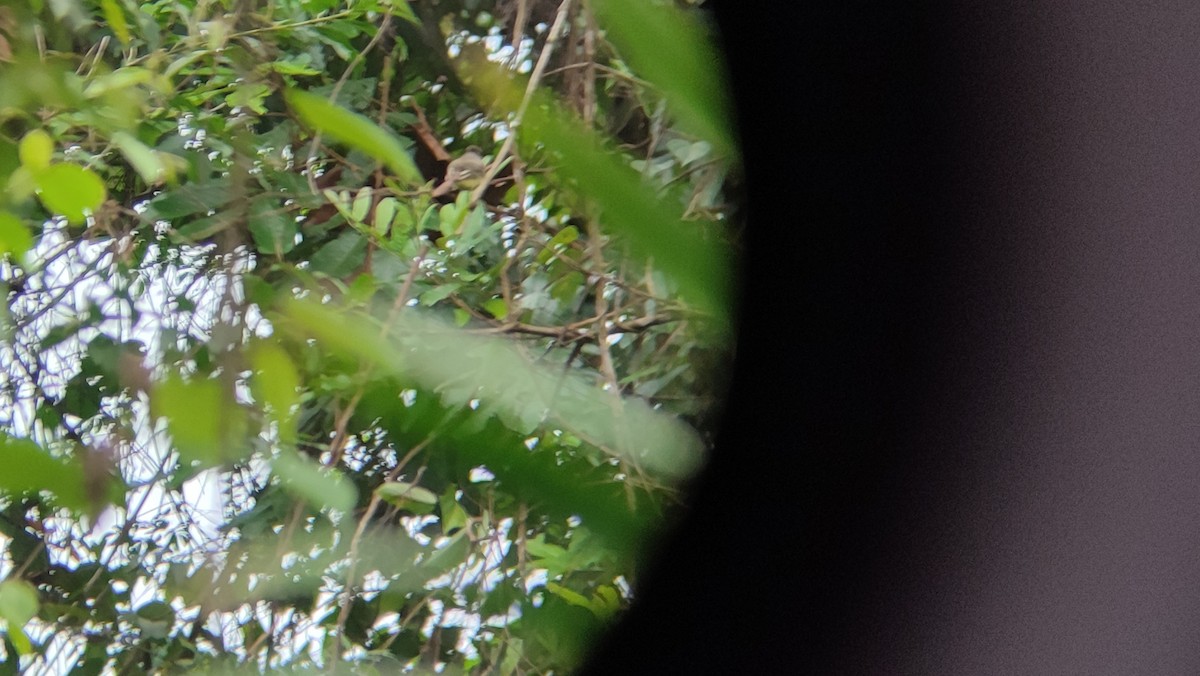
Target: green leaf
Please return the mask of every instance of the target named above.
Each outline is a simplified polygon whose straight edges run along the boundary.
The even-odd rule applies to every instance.
[[[310,264],[312,270],[336,278],[343,278],[348,276],[363,263],[365,258],[366,240],[362,235],[354,231],[346,231],[333,241],[326,244],[313,255]]]
[[[257,114],[262,115],[268,112],[262,102],[271,92],[270,88],[263,84],[241,84],[234,87],[234,91],[227,96],[226,101],[230,106],[249,108]]]
[[[421,294],[419,299],[422,305],[431,306],[447,298],[455,293],[462,288],[463,284],[458,282],[450,282],[448,283],[439,285]]]
[[[484,302],[482,305],[483,309],[497,319],[503,320],[509,315],[509,309],[507,303],[501,298],[495,298]]]
[[[214,180],[209,182],[185,184],[159,195],[149,202],[148,216],[153,220],[170,220],[184,216],[216,210],[233,200],[234,195],[227,180]]]
[[[373,224],[375,232],[381,237],[386,236],[398,209],[398,203],[395,198],[388,196],[380,200],[376,207],[374,217]]]
[[[556,253],[578,239],[579,233],[577,228],[572,225],[568,225],[553,236],[542,250],[538,254],[536,258],[538,263],[544,265],[550,261]]]
[[[401,235],[406,234],[414,228],[415,224],[415,215],[410,206],[404,204],[400,204],[397,209],[396,213],[391,225],[391,234],[393,241]]]
[[[353,508],[357,499],[357,492],[352,484],[341,475],[338,471],[323,469],[310,459],[302,457],[294,452],[284,452],[272,462],[273,472],[281,479],[286,490],[311,505],[318,508],[326,507],[342,512],[347,512]]]
[[[735,150],[728,115],[730,102],[722,59],[712,40],[694,16],[671,5],[647,2],[643,0],[599,0],[591,6],[608,36],[634,71],[653,84],[666,97],[681,125],[714,144],[723,156]]]
[[[683,202],[678,194],[666,199],[645,183],[629,165],[626,157],[608,147],[600,137],[580,124],[575,117],[548,98],[536,98],[527,109],[523,127],[527,132],[519,138],[534,139],[559,157],[552,179],[568,190],[575,186],[586,186],[586,194],[580,198],[598,206],[606,229],[627,238],[636,254],[648,259],[678,282],[681,295],[698,309],[711,315],[713,327],[724,327],[728,309],[730,273],[730,253],[717,237],[704,235],[699,224],[682,220],[674,204]],[[520,104],[523,89],[506,73],[486,63],[479,63],[475,77],[482,98],[496,102],[497,114],[508,113]]]
[[[48,210],[66,217],[69,222],[75,224],[82,223],[88,213],[93,212],[100,207],[107,195],[104,183],[98,175],[89,169],[71,163],[56,163],[34,175],[35,181],[39,190],[39,197]]]
[[[61,461],[52,457],[32,441],[7,436],[0,433],[0,461],[5,469],[0,474],[0,492],[11,496],[32,494],[41,491],[48,491],[54,494],[62,505],[71,509],[82,510],[87,504],[84,492],[84,474],[78,463]]]
[[[380,485],[376,490],[376,494],[382,499],[394,505],[399,505],[405,501],[409,501],[432,505],[438,504],[438,496],[431,491],[411,483],[398,481],[391,481]]]
[[[130,39],[130,34],[128,24],[122,11],[116,0],[101,0],[101,7],[105,21],[123,45],[128,46]]]
[[[98,77],[91,82],[84,91],[84,95],[89,98],[95,98],[108,92],[127,88],[152,81],[155,75],[152,71],[142,67],[128,66]]]
[[[0,211],[0,253],[10,253],[18,259],[33,247],[33,239],[29,230],[21,220],[7,211]]]
[[[287,253],[294,248],[298,229],[295,220],[279,207],[268,200],[258,199],[253,202],[250,208],[248,227],[259,252],[279,256]]]
[[[305,125],[333,139],[344,143],[386,164],[397,177],[414,187],[424,183],[421,174],[397,138],[365,117],[342,108],[319,96],[296,89],[287,89],[284,97]]]
[[[182,458],[187,461],[199,461],[202,465],[211,467],[221,463],[224,455],[222,447],[225,414],[229,413],[219,382],[211,379],[185,381],[176,374],[172,374],[155,388],[151,404],[155,415],[167,418],[168,429]]]
[[[465,510],[458,502],[456,498],[457,486],[451,484],[439,499],[439,506],[441,514],[441,525],[443,533],[448,535],[458,529],[465,527],[467,523],[467,514]]]
[[[370,210],[373,190],[369,185],[359,190],[352,202],[350,213],[351,219],[359,223],[364,222]]]
[[[117,132],[112,135],[112,141],[148,185],[154,185],[161,182],[167,178],[167,167],[160,158],[158,153],[139,141],[133,136],[126,132]]]
[[[26,134],[19,143],[18,150],[21,165],[31,172],[39,172],[49,167],[53,152],[54,144],[49,134],[40,129],[35,129]]]
[[[302,54],[297,57],[281,59],[275,61],[270,64],[270,68],[279,73],[287,75],[320,75],[321,71],[309,65],[311,61],[311,57],[307,54]]]
[[[383,2],[391,6],[393,15],[406,20],[415,24],[419,24],[420,22],[406,0],[383,0]]]
[[[549,292],[552,298],[564,305],[571,303],[575,298],[580,288],[584,285],[585,279],[582,273],[576,270],[572,270],[552,284],[549,288]]]
[[[30,654],[32,647],[30,641],[22,628],[38,613],[39,601],[36,589],[26,581],[18,579],[9,579],[0,583],[0,617],[6,621],[10,639],[21,654]]]
[[[586,597],[572,590],[549,580],[546,584],[547,590],[563,599],[569,604],[585,608],[591,610],[591,604]]]
[[[256,372],[251,382],[251,390],[256,399],[270,406],[270,419],[278,423],[281,439],[287,443],[294,443],[296,434],[292,407],[299,402],[300,379],[296,368],[287,352],[274,342],[260,341],[249,350],[250,361]]]

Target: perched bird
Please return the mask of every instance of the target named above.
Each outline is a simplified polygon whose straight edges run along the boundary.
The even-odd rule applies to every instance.
[[[468,190],[473,189],[478,186],[485,176],[487,169],[482,157],[480,148],[476,146],[469,146],[462,155],[448,164],[445,177],[441,185],[437,186],[433,192],[434,196],[444,195],[453,189]]]

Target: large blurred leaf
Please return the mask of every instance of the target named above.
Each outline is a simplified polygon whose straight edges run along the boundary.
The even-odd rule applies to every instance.
[[[10,496],[34,493],[44,490],[53,493],[64,507],[81,510],[87,506],[82,468],[75,462],[65,462],[54,458],[32,441],[10,437],[0,432],[0,481],[0,493]]]
[[[394,135],[375,124],[363,116],[340,107],[324,98],[301,90],[289,89],[284,93],[288,103],[296,112],[301,121],[309,127],[385,163],[398,178],[413,186],[423,183],[421,174],[399,141]]]
[[[10,579],[0,583],[0,615],[7,623],[9,638],[21,654],[28,654],[33,648],[23,628],[36,614],[39,606],[37,590],[25,580]]]
[[[317,464],[290,451],[286,451],[274,460],[272,466],[275,473],[283,482],[284,488],[317,509],[326,507],[343,512],[349,511],[355,505],[356,493],[354,487],[335,470],[323,470]]]
[[[25,224],[14,215],[6,211],[0,211],[0,253],[12,253],[18,261],[33,245],[33,238]]]
[[[528,106],[520,138],[531,151],[537,142],[557,154],[556,170],[546,175],[566,189],[575,191],[598,205],[600,222],[606,231],[625,236],[641,256],[651,258],[657,266],[677,280],[681,294],[699,309],[714,316],[713,325],[723,327],[729,296],[730,256],[720,239],[705,234],[698,223],[686,222],[679,217],[682,199],[664,199],[631,168],[626,160],[606,145],[602,139],[547,97],[535,96],[532,104]],[[498,68],[479,62],[475,80],[484,96],[503,112],[512,112],[518,108],[523,87]]]
[[[87,213],[96,211],[106,199],[106,191],[103,180],[94,172],[89,169],[70,163],[56,163],[43,170],[37,172],[33,175],[39,191],[39,197],[48,210],[65,217],[73,224],[81,223],[85,220]]]
[[[29,171],[34,172],[42,171],[50,166],[54,145],[50,135],[40,129],[36,129],[23,136],[19,144],[19,156],[21,164]]]
[[[241,456],[241,433],[244,429],[244,413],[225,393],[219,381],[212,379],[186,381],[176,374],[172,374],[155,388],[151,402],[154,415],[166,418],[173,441],[183,460],[199,462],[202,466],[210,467]]]
[[[250,360],[257,372],[250,385],[256,399],[270,406],[270,418],[279,425],[280,439],[288,443],[294,443],[296,434],[294,417],[291,409],[299,400],[299,391],[300,381],[296,368],[288,354],[276,343],[263,341],[256,344],[250,349]]]
[[[593,439],[616,454],[652,472],[675,478],[686,477],[698,467],[702,447],[694,431],[672,416],[655,411],[640,399],[616,399],[579,374],[562,374],[559,369],[533,364],[506,339],[468,334],[425,315],[414,307],[398,317],[387,341],[367,320],[310,302],[292,301],[285,308],[286,318],[320,340],[329,348],[373,363],[395,375],[414,378],[426,388],[443,391],[443,397],[457,397],[460,406],[478,398],[498,412],[507,426],[526,434],[531,432],[544,417]],[[456,396],[447,386],[455,382],[472,384]]]
[[[729,121],[729,100],[722,58],[700,24],[689,14],[668,3],[657,3],[646,0],[596,0],[590,4],[609,37],[619,48],[622,56],[640,76],[653,83],[667,99],[683,125],[701,137],[713,143],[719,153],[727,155],[734,150]]]

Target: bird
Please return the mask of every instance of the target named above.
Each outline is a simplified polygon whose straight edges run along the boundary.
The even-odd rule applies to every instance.
[[[462,155],[449,163],[446,170],[445,178],[441,184],[433,190],[433,196],[441,196],[456,188],[469,190],[479,186],[487,171],[487,167],[482,158],[481,149],[477,146],[472,145],[467,148]]]

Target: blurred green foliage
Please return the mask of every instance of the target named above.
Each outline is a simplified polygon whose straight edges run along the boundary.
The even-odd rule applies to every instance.
[[[645,545],[685,501],[679,486],[699,468],[711,439],[729,345],[730,266],[738,248],[731,199],[739,171],[719,60],[695,10],[662,2],[318,0],[55,0],[0,6],[0,283],[6,293],[0,345],[0,666],[66,673],[302,671],[339,665],[357,673],[562,673],[577,665],[598,633],[631,602]],[[446,179],[445,164],[472,144],[481,148],[492,180],[469,192]]]

